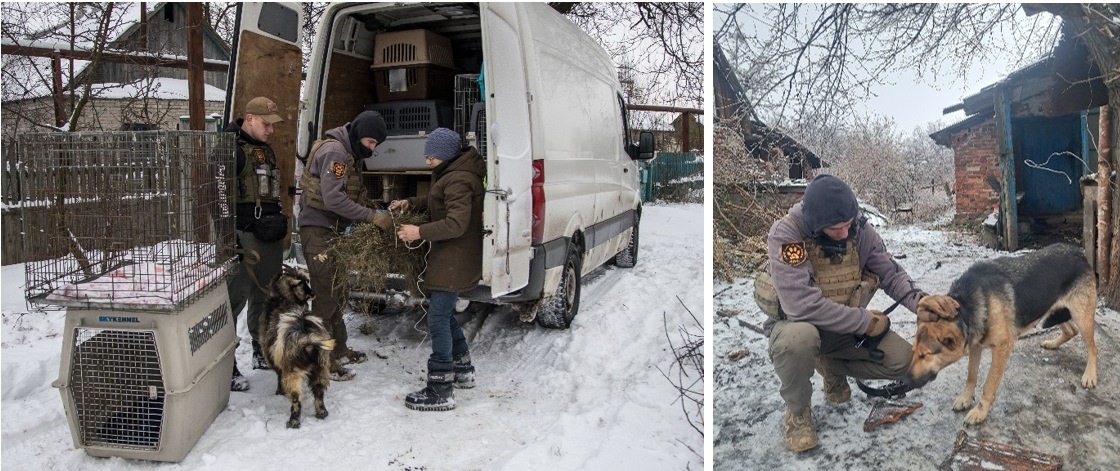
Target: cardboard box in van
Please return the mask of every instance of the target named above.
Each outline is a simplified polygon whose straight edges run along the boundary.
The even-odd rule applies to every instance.
[[[641,213],[638,160],[653,158],[653,134],[645,133],[632,143],[626,103],[613,62],[601,45],[545,3],[338,3],[328,6],[316,31],[302,93],[273,97],[274,101],[299,105],[299,119],[287,121],[284,134],[297,138],[290,155],[305,155],[324,131],[346,123],[365,107],[379,102],[375,75],[378,39],[423,30],[426,38],[446,37],[454,71],[485,76],[484,96],[475,80],[456,80],[452,83],[455,112],[455,128],[471,130],[471,141],[485,158],[487,170],[483,221],[484,234],[481,282],[476,288],[460,295],[465,299],[517,305],[524,320],[555,328],[567,328],[578,312],[582,277],[607,262],[630,268],[637,262]],[[293,82],[292,88],[268,87],[269,93],[299,89],[299,62],[294,65],[295,74],[277,74],[276,65],[264,49],[269,40],[278,51],[298,51],[301,10],[294,4],[247,4],[239,4],[242,11],[232,80],[260,74]],[[379,193],[385,201],[415,195],[431,177],[420,151],[424,134],[389,136],[378,148],[380,155],[393,158],[368,162],[364,180],[380,180]],[[252,98],[254,89],[233,84],[228,102],[235,105]]]

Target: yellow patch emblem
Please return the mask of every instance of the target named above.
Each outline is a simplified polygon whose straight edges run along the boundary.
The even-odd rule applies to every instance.
[[[340,162],[332,162],[332,173],[338,178],[342,178],[346,176],[347,172],[347,166]]]
[[[253,155],[258,164],[265,162],[265,158],[266,156],[264,150],[256,147],[253,151]]]
[[[797,266],[803,263],[807,258],[807,253],[804,242],[783,244],[781,251],[781,261],[791,266]]]

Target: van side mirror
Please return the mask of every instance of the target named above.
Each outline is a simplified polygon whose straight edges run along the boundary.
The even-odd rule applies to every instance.
[[[648,160],[654,158],[655,148],[655,139],[653,133],[649,131],[642,131],[639,135],[639,141],[637,151],[637,155],[633,158],[640,160]]]

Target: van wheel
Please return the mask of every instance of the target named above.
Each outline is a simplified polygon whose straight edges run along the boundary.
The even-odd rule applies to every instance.
[[[638,257],[639,229],[638,224],[634,224],[628,244],[621,252],[617,253],[614,259],[615,265],[622,268],[631,268],[635,266]]]
[[[546,328],[563,329],[568,328],[578,312],[581,287],[581,275],[582,258],[578,245],[570,244],[568,248],[559,286],[555,295],[537,309],[536,318],[538,324]]]

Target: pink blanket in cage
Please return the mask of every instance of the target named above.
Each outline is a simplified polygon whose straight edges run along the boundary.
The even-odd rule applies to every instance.
[[[170,265],[150,262],[122,266],[90,281],[78,283],[68,283],[55,290],[46,297],[46,301],[130,304],[141,305],[167,305],[176,304],[185,300],[221,277],[225,271],[221,267],[213,268],[201,263]]]

